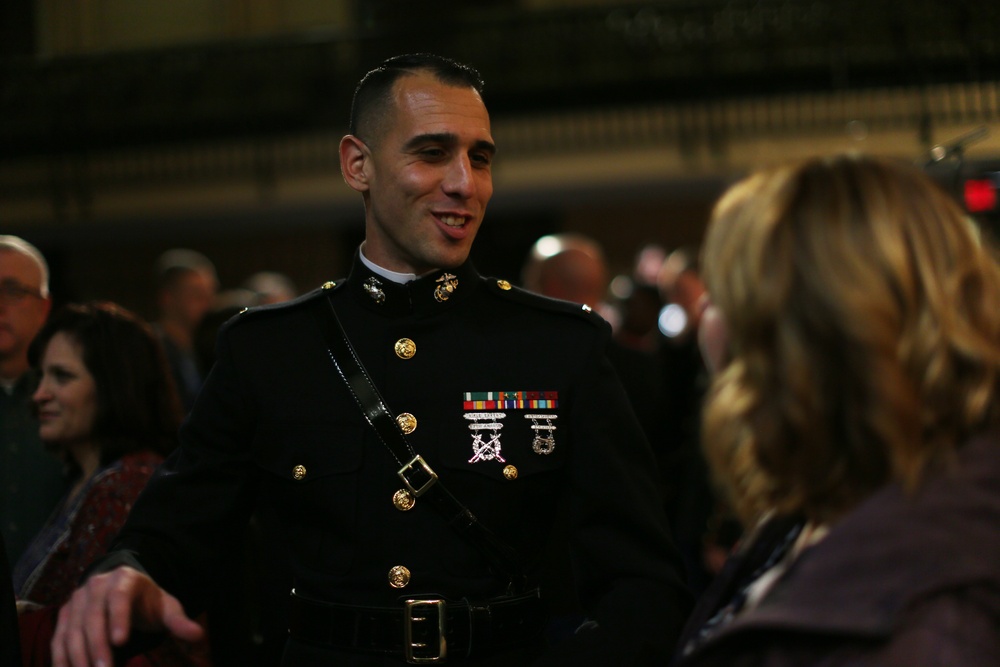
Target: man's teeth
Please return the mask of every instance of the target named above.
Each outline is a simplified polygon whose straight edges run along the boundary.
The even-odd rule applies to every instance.
[[[441,216],[440,218],[442,222],[449,226],[456,227],[461,227],[465,222],[465,218],[460,216]]]

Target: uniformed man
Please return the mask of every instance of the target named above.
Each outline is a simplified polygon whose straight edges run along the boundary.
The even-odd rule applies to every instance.
[[[255,506],[279,516],[291,554],[295,578],[284,666],[452,663],[480,665],[663,663],[689,605],[653,481],[653,458],[604,353],[610,328],[588,309],[539,297],[477,274],[467,258],[492,193],[491,173],[495,149],[476,71],[440,57],[423,55],[392,58],[364,77],[355,94],[349,133],[339,145],[343,177],[366,203],[366,237],[348,277],[289,303],[253,309],[229,322],[220,335],[218,360],[181,434],[182,445],[146,488],[114,550],[62,611],[53,644],[56,667],[111,664],[110,644],[123,644],[133,628],[170,632],[183,639],[195,639],[201,631],[185,614],[197,610],[209,579]],[[545,647],[544,593],[534,587],[545,540],[557,515],[568,517],[575,577],[588,620],[569,641]]]

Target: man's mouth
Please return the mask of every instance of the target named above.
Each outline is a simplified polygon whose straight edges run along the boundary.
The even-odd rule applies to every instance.
[[[442,215],[438,218],[446,225],[455,228],[459,228],[463,226],[467,220],[465,216]]]

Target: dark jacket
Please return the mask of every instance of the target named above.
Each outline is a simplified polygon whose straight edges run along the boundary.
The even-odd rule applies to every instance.
[[[2,532],[0,532],[0,664],[7,665],[17,665],[21,660],[17,615],[15,605],[15,600]]]
[[[400,285],[378,278],[357,261],[349,279],[286,304],[249,311],[230,322],[221,332],[217,362],[181,434],[181,446],[150,483],[134,509],[116,548],[128,551],[162,585],[188,605],[197,606],[208,577],[255,507],[278,517],[289,548],[297,592],[324,601],[392,607],[407,597],[426,595],[483,600],[504,592],[484,558],[420,498],[410,512],[397,510],[391,498],[402,485],[396,473],[398,465],[364,420],[332,363],[321,330],[333,304],[360,357],[392,412],[414,414],[417,426],[408,440],[476,516],[528,559],[534,574],[559,506],[568,510],[574,567],[584,607],[601,629],[579,639],[596,665],[606,648],[609,664],[626,664],[643,654],[665,659],[687,612],[686,595],[655,488],[653,459],[605,353],[610,331],[602,319],[575,306],[538,297],[478,275],[470,265]],[[548,407],[488,404],[488,392],[529,392]],[[532,415],[552,415],[554,449],[546,455],[532,448],[541,420]],[[409,569],[413,579],[401,590],[389,586],[389,570],[399,564]],[[402,338],[415,342],[415,355],[403,359],[395,350]],[[497,429],[472,428],[490,423],[502,425]]]
[[[700,638],[699,632],[782,540],[795,521],[786,517],[770,521],[740,554],[733,558],[698,605],[683,635],[677,667],[892,666],[897,667],[971,667],[1000,665],[1000,434],[995,432],[973,439],[959,451],[957,465],[931,477],[911,496],[894,484],[877,493],[836,524],[822,541],[804,551],[758,606]]]

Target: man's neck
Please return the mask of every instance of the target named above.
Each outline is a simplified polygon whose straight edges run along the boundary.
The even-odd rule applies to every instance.
[[[193,336],[187,329],[178,323],[168,320],[161,320],[158,324],[165,335],[178,347],[185,350],[191,349],[193,342]]]
[[[29,365],[27,359],[24,355],[7,358],[0,358],[0,383],[13,386],[29,369]]]

